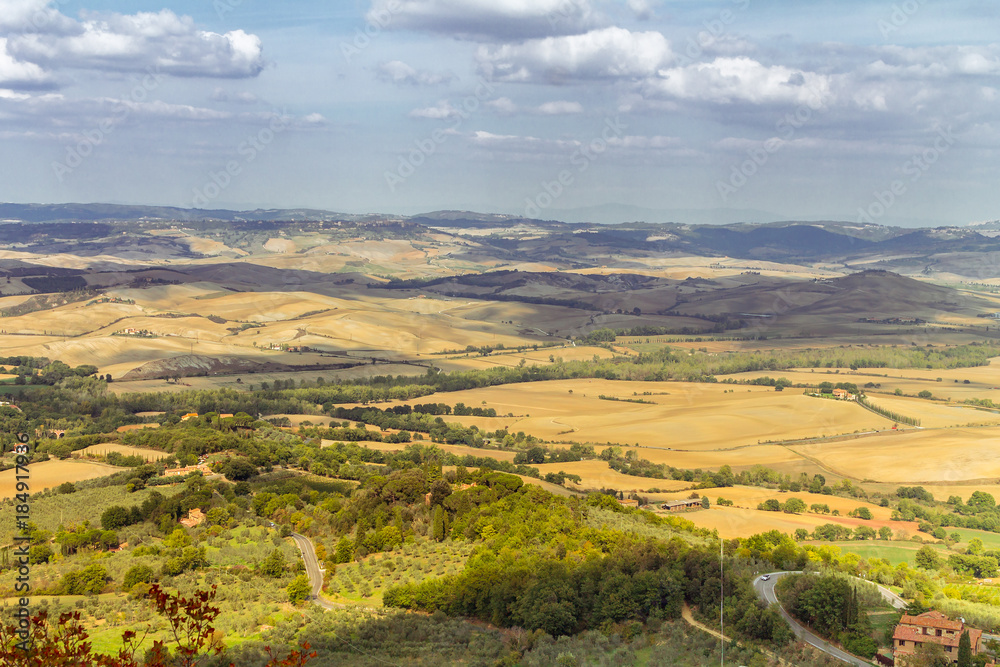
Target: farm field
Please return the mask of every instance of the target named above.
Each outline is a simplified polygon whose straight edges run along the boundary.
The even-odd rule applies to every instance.
[[[895,531],[901,531],[912,535],[917,533],[917,524],[913,522],[867,521],[845,517],[836,517],[808,514],[797,515],[780,512],[769,512],[742,508],[713,506],[708,510],[699,510],[677,513],[700,527],[719,531],[720,536],[727,538],[746,537],[771,530],[792,534],[797,529],[801,528],[811,532],[818,526],[829,523],[844,525],[852,529],[862,525],[866,525],[876,529],[887,525]]]
[[[629,382],[594,379],[580,379],[518,384],[450,393],[447,400],[477,406],[484,403],[499,414],[513,413],[527,415],[508,427],[549,441],[570,440],[577,442],[635,444],[691,451],[726,449],[777,441],[889,429],[892,422],[848,402],[817,399],[789,391],[779,393],[768,387],[737,387],[732,394],[725,385],[681,383]],[[600,394],[621,400],[601,400]],[[641,400],[649,403],[632,403],[627,400]],[[407,403],[416,404],[426,400],[414,400]]]
[[[844,552],[855,554],[865,559],[880,558],[886,560],[893,566],[904,563],[914,566],[917,551],[926,545],[910,542],[872,540],[874,541],[858,541],[826,542],[808,541],[803,543],[818,546],[837,546]],[[943,545],[932,543],[930,546],[940,552],[941,556],[946,558],[949,552]]]
[[[899,414],[920,419],[920,425],[925,428],[941,428],[953,426],[996,424],[1000,425],[1000,412],[992,412],[969,407],[948,405],[940,402],[916,398],[899,397],[882,394],[869,394],[868,398],[872,404]]]
[[[986,428],[954,428],[935,430],[912,430],[890,436],[869,436],[838,442],[797,445],[791,448],[797,453],[810,458],[837,473],[857,479],[896,483],[928,484],[1000,477],[1000,460],[995,455],[1000,442],[1000,427]]]
[[[140,448],[114,443],[104,443],[90,446],[81,450],[74,452],[74,456],[107,456],[107,454],[113,452],[121,454],[124,456],[139,456],[149,461],[157,461],[171,456],[171,454],[156,450],[145,448]]]
[[[100,463],[75,460],[50,460],[30,465],[30,484],[32,493],[54,488],[65,482],[76,482],[110,475],[126,469]],[[16,495],[16,469],[11,469],[0,472],[0,499],[11,498]]]
[[[405,450],[407,446],[413,444],[432,445],[444,451],[460,456],[488,457],[500,461],[513,461],[516,452],[503,450],[483,449],[460,445],[451,445],[426,441],[420,441],[408,443],[393,443],[368,441],[353,443],[360,446],[379,451],[393,452]],[[323,447],[331,446],[336,441],[330,440],[322,440]]]
[[[867,507],[875,520],[888,521],[891,516],[891,509],[856,499],[829,495],[815,494],[804,492],[781,492],[777,490],[758,487],[735,486],[729,487],[698,490],[699,494],[706,495],[714,506],[718,497],[722,497],[734,502],[734,507],[748,509],[756,509],[757,505],[769,499],[776,499],[783,503],[790,498],[797,498],[803,501],[808,507],[814,504],[827,505],[831,511],[838,510],[843,516],[859,507]],[[674,500],[688,498],[688,493],[662,493],[657,496],[658,500]],[[816,516],[830,517],[824,514]],[[807,510],[807,514],[814,514]]]
[[[905,394],[914,396],[924,390],[930,391],[935,397],[948,398],[956,402],[974,398],[984,398],[1000,402],[1000,359],[992,359],[989,366],[952,369],[902,369],[880,368],[870,369],[860,368],[856,371],[846,368],[793,369],[782,371],[756,371],[722,376],[739,380],[750,380],[766,375],[773,377],[785,377],[795,384],[817,385],[822,382],[852,382],[861,387],[870,381],[880,385],[872,396],[872,401],[884,394],[891,394],[898,388]]]

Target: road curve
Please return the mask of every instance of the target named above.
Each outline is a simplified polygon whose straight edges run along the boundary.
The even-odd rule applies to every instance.
[[[854,656],[834,646],[808,630],[787,613],[779,603],[774,590],[776,581],[780,578],[794,572],[776,572],[768,574],[769,580],[764,580],[758,576],[754,581],[754,588],[759,598],[769,605],[776,605],[780,614],[789,625],[796,637],[823,652],[851,665],[858,667],[870,667],[873,663]]]
[[[293,532],[291,536],[302,554],[306,570],[311,586],[310,598],[313,602],[326,609],[337,609],[344,608],[346,606],[328,602],[321,597],[324,569],[320,565],[311,541],[303,535]]]

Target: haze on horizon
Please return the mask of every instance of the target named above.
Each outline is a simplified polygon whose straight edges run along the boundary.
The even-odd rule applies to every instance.
[[[309,0],[284,5],[260,0],[169,1],[73,0],[0,0],[0,202],[112,202],[209,208],[312,207],[343,211],[415,213],[444,208],[556,217],[566,210],[616,204],[652,209],[731,209],[761,211],[788,218],[838,217],[890,224],[958,224],[999,218],[995,170],[1000,134],[995,108],[1000,92],[1000,6],[980,1],[827,2],[617,0],[357,0],[333,4]]]

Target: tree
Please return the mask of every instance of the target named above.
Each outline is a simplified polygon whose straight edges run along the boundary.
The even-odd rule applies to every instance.
[[[981,491],[976,491],[971,494],[967,505],[976,513],[993,510],[996,509],[996,503],[994,498],[991,494]]]
[[[957,663],[957,667],[972,667],[972,653],[970,636],[968,631],[964,631],[961,636],[958,649]]]
[[[235,482],[245,481],[258,474],[257,467],[252,464],[248,459],[240,457],[228,460],[222,467],[222,472],[228,480]]]
[[[443,508],[440,505],[435,508],[432,520],[432,538],[439,542],[443,541],[445,538],[445,517]]]
[[[920,398],[925,399],[929,399],[932,397],[932,393],[930,391],[926,390],[922,390],[916,395]]]
[[[783,506],[783,511],[787,513],[798,514],[806,511],[807,507],[804,501],[798,498],[793,498],[788,499]]]
[[[858,518],[866,520],[872,520],[873,516],[870,510],[866,507],[859,507],[854,510],[853,515]]]
[[[879,529],[879,538],[887,541],[892,539],[893,532],[891,528],[887,526],[884,526]]]
[[[308,576],[304,575],[299,575],[290,583],[286,589],[291,603],[296,606],[308,599],[312,591],[312,587]]]
[[[349,563],[353,558],[353,554],[354,550],[351,542],[348,537],[344,536],[339,541],[336,547],[334,557],[335,563]]]
[[[129,509],[123,506],[116,505],[108,507],[102,514],[101,519],[101,526],[106,530],[113,530],[133,524],[131,513]]]
[[[279,549],[275,549],[265,558],[260,567],[260,572],[266,576],[275,578],[279,578],[284,574],[286,563],[284,555]]]
[[[937,570],[941,566],[942,560],[937,551],[929,545],[925,545],[918,550],[915,558],[915,562],[918,568],[933,571]]]
[[[140,564],[134,566],[127,571],[123,579],[122,588],[123,591],[131,591],[136,584],[143,583],[152,583],[154,579],[154,573],[151,567],[144,564]]]
[[[701,501],[701,506],[705,509],[709,509],[710,507],[710,501],[708,497],[706,496],[702,496]]]

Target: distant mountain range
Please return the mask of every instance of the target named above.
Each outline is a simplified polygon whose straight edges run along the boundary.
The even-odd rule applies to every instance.
[[[524,220],[523,216],[446,210],[410,216],[374,213],[355,214],[308,208],[236,210],[224,209],[186,209],[177,207],[94,203],[40,204],[0,203],[0,222],[82,222],[148,220],[183,221],[338,221],[355,221],[384,219],[437,221],[442,223],[475,222],[480,226],[490,223],[508,223],[514,220]],[[786,216],[763,210],[722,208],[708,209],[657,209],[621,204],[608,204],[599,206],[573,209],[546,209],[542,214],[553,219],[544,221],[578,224],[612,224],[635,223],[698,225],[716,225],[790,223]],[[812,223],[833,220],[851,220],[850,216],[831,215],[797,218],[794,223]],[[979,231],[1000,231],[1000,219],[994,221],[970,223]],[[915,221],[926,227],[938,226],[929,221]]]

